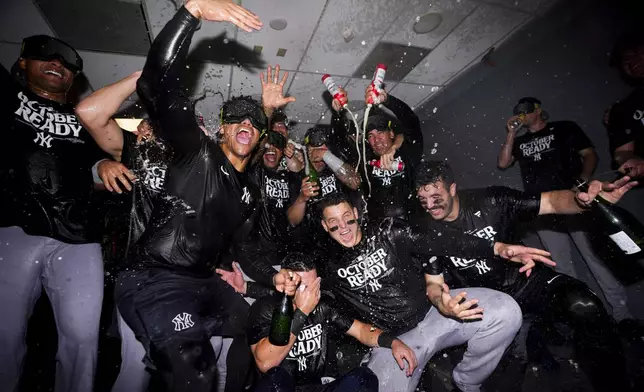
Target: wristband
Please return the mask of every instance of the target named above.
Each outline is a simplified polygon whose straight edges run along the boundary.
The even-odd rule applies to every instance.
[[[91,170],[92,171],[93,181],[96,184],[103,184],[103,182],[99,175],[98,174],[98,165],[102,162],[107,160],[108,159],[103,159],[95,163]]]
[[[335,173],[341,169],[344,164],[344,162],[339,158],[329,151],[326,151],[323,156],[323,160],[334,173]]]
[[[306,314],[299,309],[296,309],[291,323],[291,327],[290,331],[297,337],[302,328],[303,328],[306,321],[308,317]]]
[[[379,347],[387,348],[391,349],[393,341],[397,338],[392,337],[386,333],[384,332],[378,336],[378,340],[377,342]]]

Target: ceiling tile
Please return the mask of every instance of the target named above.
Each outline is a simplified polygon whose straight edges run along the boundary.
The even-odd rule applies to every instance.
[[[255,99],[261,100],[261,90],[260,73],[264,71],[263,69],[255,68],[246,68],[235,66],[232,69],[232,82],[230,86],[229,98],[241,95],[249,95]]]
[[[372,0],[366,3],[362,0],[329,0],[322,17],[301,65],[299,71],[326,73],[337,75],[352,75],[362,60],[375,46],[380,38],[389,27],[403,8],[408,4],[410,0]],[[348,44],[342,34],[350,28],[353,38]]]
[[[529,17],[527,14],[514,11],[504,8],[482,4],[438,46],[413,70],[402,81],[422,84],[441,85],[469,64],[507,34]]]
[[[296,97],[297,100],[286,107],[285,111],[291,120],[301,124],[315,124],[328,108],[325,97],[326,90],[321,80],[322,75],[320,74],[298,72],[294,75],[292,83],[288,91],[288,95]],[[341,85],[346,85],[346,79],[339,77],[335,77],[335,81]]]
[[[274,2],[263,0],[243,0],[243,6],[259,16],[264,25],[260,32],[252,33],[239,32],[237,39],[240,43],[251,48],[258,46],[263,46],[261,56],[265,62],[273,65],[277,64],[286,69],[297,69],[325,4],[326,0],[280,0],[278,7]],[[271,28],[270,21],[281,18],[287,22],[286,28],[278,31]],[[276,56],[279,48],[286,49],[286,55],[282,57]]]
[[[383,38],[383,41],[392,42],[404,45],[421,47],[427,49],[431,49],[437,46],[440,42],[446,36],[474,10],[477,4],[471,1],[464,0],[459,2],[452,0],[412,0],[410,6],[405,9],[388,31]],[[418,34],[413,31],[413,26],[416,22],[416,18],[431,12],[440,13],[442,17],[442,22],[437,29],[429,33],[423,34]]]
[[[2,12],[0,12],[0,38],[2,41],[20,43],[23,38],[33,35],[43,34],[55,36],[51,29],[43,17],[38,9],[31,0],[2,0]]]
[[[403,83],[399,83],[390,93],[395,97],[400,99],[409,105],[413,109],[414,109],[429,96],[438,91],[438,86],[420,85]]]
[[[118,81],[138,70],[142,69],[145,63],[145,57],[141,56],[137,56],[87,51],[79,51],[84,63],[84,73],[93,88],[97,89]]]
[[[546,9],[558,0],[485,0],[486,3],[490,3],[497,4],[513,9],[529,12],[541,12]]]

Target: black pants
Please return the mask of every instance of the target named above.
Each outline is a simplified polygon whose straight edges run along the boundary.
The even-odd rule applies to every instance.
[[[118,307],[124,319],[145,347],[152,367],[159,371],[170,391],[211,391],[215,382],[216,364],[215,356],[209,341],[210,336],[232,337],[233,341],[227,359],[226,391],[243,391],[251,360],[251,356],[245,335],[249,305],[226,283],[217,276],[206,278],[195,277],[163,269],[150,269],[119,273],[115,295]]]
[[[567,275],[560,274],[547,267],[535,268],[532,276],[514,292],[510,293],[520,305],[524,314],[534,315],[536,320],[533,327],[542,333],[536,336],[547,335],[556,323],[562,323],[574,331],[575,355],[583,371],[589,378],[596,392],[626,390],[627,382],[624,357],[614,321],[608,314],[599,298],[582,282]],[[534,334],[528,333],[528,350],[540,346]]]
[[[322,385],[306,385],[296,386],[293,378],[284,368],[276,367],[269,370],[259,382],[254,390],[256,392],[378,392],[378,380],[375,374],[369,369],[365,367],[359,367],[354,369],[342,377],[328,384]]]

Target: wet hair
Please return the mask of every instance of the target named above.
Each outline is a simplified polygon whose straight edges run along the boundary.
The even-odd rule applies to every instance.
[[[321,199],[318,203],[318,212],[323,219],[323,213],[326,208],[338,205],[343,203],[347,203],[353,210],[354,206],[350,199],[345,195],[339,192],[338,193],[334,193],[326,196]]]
[[[435,183],[442,180],[448,188],[450,186],[454,183],[454,176],[451,167],[447,162],[441,161],[423,161],[417,168],[415,174],[415,187],[417,189],[426,185]]]
[[[271,124],[280,122],[283,123],[288,127],[289,122],[288,118],[284,112],[280,110],[276,110],[273,114],[271,118]]]
[[[306,272],[314,270],[317,268],[318,255],[317,252],[313,251],[308,253],[298,252],[292,252],[288,253],[282,261],[281,266],[282,268],[291,270],[295,272]]]

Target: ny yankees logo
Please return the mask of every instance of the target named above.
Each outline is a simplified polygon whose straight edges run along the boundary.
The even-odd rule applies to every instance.
[[[534,157],[534,161],[540,161],[541,159],[541,154],[539,153],[535,153],[533,157]]]
[[[244,192],[241,199],[241,200],[247,204],[251,203],[250,202],[250,198],[251,196],[246,186],[245,188],[244,186],[243,191]]]
[[[297,362],[298,360],[298,371],[302,371],[307,369],[307,364],[306,357],[298,357]]]
[[[382,185],[385,186],[390,186],[391,184],[391,177],[383,177],[382,180]]]
[[[277,199],[276,203],[276,207],[279,208],[283,208],[283,199]]]
[[[172,322],[174,323],[175,327],[175,331],[181,331],[190,328],[194,326],[194,322],[191,319],[191,315],[187,313],[184,312],[183,314],[179,314],[173,318]]]
[[[486,262],[481,260],[476,263],[475,266],[477,269],[479,274],[484,274],[490,271],[491,269],[491,268],[487,266]]]
[[[373,292],[375,292],[382,288],[382,286],[377,279],[375,279],[369,282],[368,283],[371,288]]]
[[[43,132],[38,132],[37,135],[36,139],[34,139],[34,142],[37,143],[42,147],[50,148],[53,137],[49,135],[47,135]]]

